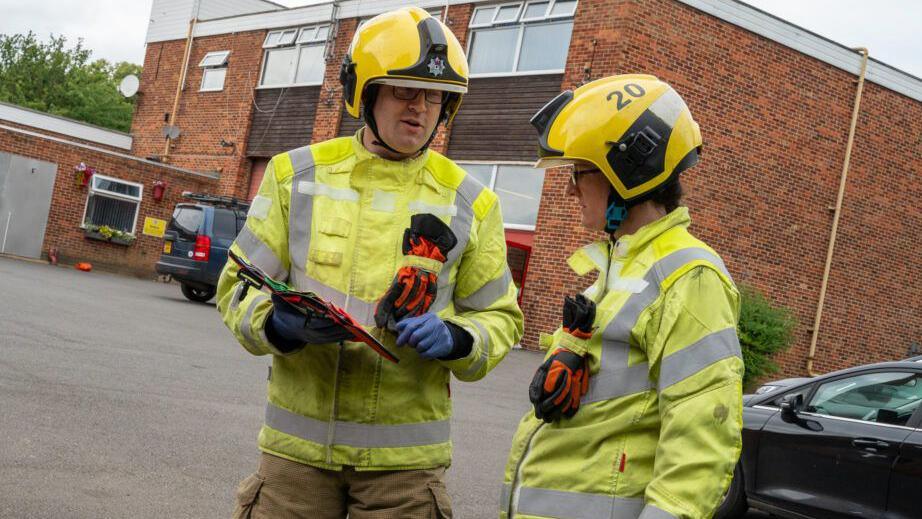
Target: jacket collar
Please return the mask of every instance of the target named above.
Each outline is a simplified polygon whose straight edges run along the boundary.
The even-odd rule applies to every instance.
[[[623,258],[635,256],[656,238],[673,228],[688,228],[691,222],[688,207],[678,207],[667,215],[638,229],[634,234],[621,236],[615,243],[613,249],[613,255],[618,258]]]
[[[422,152],[419,156],[398,161],[385,159],[371,152],[364,147],[361,138],[363,129],[359,129],[353,136],[352,142],[355,159],[355,166],[357,170],[368,170],[372,176],[382,179],[391,179],[397,181],[407,181],[415,178],[428,161],[430,152],[428,148]]]

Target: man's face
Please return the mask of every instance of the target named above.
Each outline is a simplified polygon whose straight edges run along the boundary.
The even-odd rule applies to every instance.
[[[406,100],[395,98],[395,87],[388,85],[381,85],[373,111],[377,125],[379,135],[388,145],[402,153],[413,154],[425,145],[437,125],[442,106],[426,100],[427,94],[426,90],[420,90],[414,99]],[[400,91],[400,97],[406,97],[417,90],[397,87]],[[438,91],[438,95],[429,92],[429,98],[437,98],[442,94]]]

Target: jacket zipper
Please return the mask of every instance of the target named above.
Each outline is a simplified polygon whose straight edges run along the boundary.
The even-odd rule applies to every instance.
[[[333,444],[335,432],[335,424],[337,415],[338,387],[340,378],[340,374],[342,354],[342,346],[337,351],[337,357],[336,368],[334,376],[333,401],[331,406],[330,421],[328,422],[327,441],[326,449],[327,453],[326,460],[327,464],[333,464]]]
[[[533,439],[537,433],[546,423],[541,422],[529,436],[524,450],[516,468],[510,491],[510,500],[508,504],[508,519],[514,519],[517,510],[519,489],[519,482],[521,481],[523,468],[530,450]]]

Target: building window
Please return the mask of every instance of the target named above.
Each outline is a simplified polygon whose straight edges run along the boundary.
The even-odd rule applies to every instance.
[[[260,82],[260,87],[280,87],[322,84],[325,68],[325,54],[326,42],[330,34],[330,25],[320,25],[294,29],[288,29],[269,32],[264,42],[265,54]]]
[[[143,190],[143,185],[96,174],[92,176],[83,221],[85,225],[107,226],[127,233],[134,234],[139,209]]]
[[[227,70],[227,64],[230,51],[208,52],[199,64],[199,67],[203,68],[202,81],[200,87],[200,91],[221,91],[223,88]]]
[[[465,163],[460,165],[470,174],[497,194],[500,200],[505,228],[524,230],[534,230],[536,225],[538,212],[544,181],[544,170],[534,168],[530,165],[518,164],[483,164]]]
[[[521,73],[562,73],[565,67],[573,25],[573,18],[577,4],[577,0],[532,0],[523,2],[476,7],[471,17],[468,55],[471,75],[507,75]]]

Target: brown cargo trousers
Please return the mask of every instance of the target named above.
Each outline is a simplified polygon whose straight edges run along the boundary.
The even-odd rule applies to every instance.
[[[421,470],[374,471],[359,471],[345,466],[342,471],[324,470],[268,454],[262,453],[258,470],[240,483],[237,490],[237,503],[233,519],[342,519],[347,517],[351,519],[452,519],[450,502],[443,480],[445,467]]]

